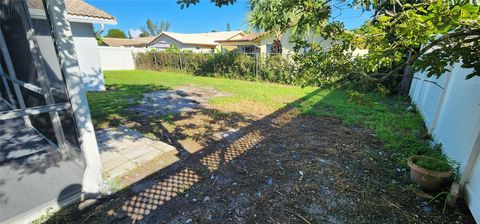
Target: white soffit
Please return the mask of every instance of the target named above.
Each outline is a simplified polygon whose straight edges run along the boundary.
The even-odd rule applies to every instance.
[[[116,25],[118,23],[114,20],[105,19],[92,17],[73,15],[68,15],[67,19],[68,17],[69,22],[87,23],[104,24]],[[29,12],[31,16],[31,18],[36,19],[46,19],[46,15],[44,11],[40,9],[35,9],[29,8]]]

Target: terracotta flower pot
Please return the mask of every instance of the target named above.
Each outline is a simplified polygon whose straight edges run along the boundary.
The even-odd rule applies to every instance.
[[[431,190],[435,190],[439,189],[444,180],[452,176],[452,172],[451,170],[443,172],[440,172],[427,169],[421,167],[417,165],[413,162],[415,159],[421,158],[425,158],[427,156],[413,156],[409,159],[408,164],[409,168],[410,166],[410,176],[412,181],[418,184],[427,189]]]

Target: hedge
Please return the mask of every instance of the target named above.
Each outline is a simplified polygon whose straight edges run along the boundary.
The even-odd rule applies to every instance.
[[[291,58],[286,55],[249,55],[235,52],[219,53],[211,53],[173,52],[153,52],[140,53],[136,55],[136,65],[137,69],[168,71],[178,71],[189,72],[199,76],[211,76],[256,81],[262,81],[286,84],[301,84],[295,77],[295,66]]]

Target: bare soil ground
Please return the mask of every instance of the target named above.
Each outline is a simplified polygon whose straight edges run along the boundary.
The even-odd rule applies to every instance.
[[[226,113],[218,110],[213,105],[177,114],[166,120],[154,115],[133,118],[136,128],[144,132],[151,133],[181,150],[178,162],[147,177],[127,188],[103,199],[97,204],[81,212],[73,212],[68,216],[53,220],[69,222],[98,223],[475,223],[461,200],[455,209],[448,208],[443,215],[441,203],[431,204],[415,196],[415,189],[409,182],[408,171],[395,165],[390,152],[386,151],[369,129],[356,126],[347,126],[340,120],[334,118],[302,115],[293,107],[284,108],[265,117],[250,113]]]

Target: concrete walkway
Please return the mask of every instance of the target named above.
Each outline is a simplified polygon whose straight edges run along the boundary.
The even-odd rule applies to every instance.
[[[122,176],[126,174],[134,168],[149,162],[159,157],[177,154],[177,150],[173,147],[163,142],[144,137],[140,132],[121,126],[115,129],[105,129],[97,131],[96,135],[100,151],[100,155],[102,162],[102,173],[104,178],[109,179]]]

